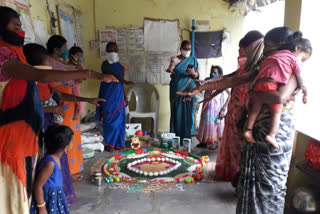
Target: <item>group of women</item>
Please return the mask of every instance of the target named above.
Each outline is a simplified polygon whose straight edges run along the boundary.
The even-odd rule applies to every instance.
[[[286,47],[292,46],[291,41],[293,34],[291,30],[285,27],[279,27],[271,30],[264,36],[259,31],[250,31],[239,42],[238,70],[230,74],[212,79],[204,85],[193,87],[191,91],[185,85],[187,81],[194,78],[190,73],[187,65],[191,62],[197,61],[193,58],[184,58],[181,63],[188,64],[184,66],[175,65],[181,69],[175,69],[170,86],[171,110],[171,126],[171,130],[180,135],[182,133],[177,131],[182,128],[179,124],[188,124],[186,131],[190,137],[192,111],[187,111],[191,106],[195,95],[203,91],[215,91],[205,98],[206,103],[221,92],[232,87],[231,98],[225,120],[225,125],[216,163],[216,174],[221,180],[232,181],[238,193],[237,213],[283,213],[287,178],[291,156],[295,129],[293,112],[295,97],[299,87],[296,77],[293,73],[286,84],[280,85],[278,90],[263,92],[257,92],[250,90],[259,72],[260,66],[266,57],[277,51],[286,49]],[[266,141],[271,121],[270,109],[266,107],[260,112],[253,129],[253,133],[256,143],[250,143],[242,138],[242,129],[246,121],[247,110],[250,106],[247,100],[251,100],[265,104],[283,104],[280,123],[276,136],[279,146],[278,150]],[[302,38],[302,33],[295,40],[306,41],[306,47],[293,47],[308,49],[307,53],[309,58],[312,50],[309,40]],[[282,72],[283,67],[275,61],[270,61],[275,63],[269,66],[275,72]],[[184,113],[188,112],[189,116],[182,117],[173,111],[180,110]],[[178,75],[182,77],[180,82],[175,79]]]
[[[66,98],[58,102],[62,110],[64,117],[63,124],[69,126],[74,132],[74,149],[61,158],[63,174],[64,190],[70,204],[75,198],[71,180],[71,174],[74,180],[81,178],[76,174],[83,169],[81,149],[81,142],[79,126],[79,115],[81,111],[81,104],[77,101],[85,101],[94,104],[107,98],[107,102],[101,102],[102,107],[97,109],[97,118],[103,119],[104,132],[109,134],[104,136],[108,150],[124,149],[125,117],[124,108],[126,101],[123,85],[132,83],[124,80],[124,68],[118,63],[117,46],[112,42],[107,47],[108,59],[102,66],[103,74],[84,69],[79,63],[83,51],[76,48],[70,51],[69,64],[60,60],[67,57],[67,42],[62,36],[53,36],[48,40],[47,51],[50,57],[51,70],[37,68],[27,65],[26,58],[23,52],[24,35],[18,13],[7,7],[0,7],[0,169],[0,205],[2,213],[29,213],[29,200],[32,182],[34,175],[34,168],[39,150],[38,137],[43,127],[48,127],[53,120],[44,115],[41,100],[36,82],[41,83],[57,82],[57,90],[61,93],[74,95],[74,100]],[[191,50],[191,45],[188,41],[184,41],[181,46],[181,55],[172,58],[168,72],[172,73],[170,85],[171,118],[170,123],[170,130],[182,138],[190,138],[193,127],[193,121],[194,105],[197,101],[194,96],[204,90],[208,91],[206,101],[229,88],[232,88],[231,98],[228,107],[223,134],[216,165],[216,173],[222,179],[234,182],[239,194],[237,208],[237,213],[281,213],[284,208],[284,200],[286,188],[286,183],[293,144],[294,128],[293,104],[298,85],[295,75],[291,75],[287,84],[283,85],[276,91],[265,92],[263,97],[260,92],[247,91],[259,72],[259,68],[264,56],[281,49],[284,44],[288,44],[288,38],[293,34],[287,27],[279,27],[271,30],[264,36],[257,31],[252,31],[246,34],[239,44],[238,70],[230,75],[212,77],[205,85],[196,86],[199,75],[197,71],[198,63],[196,59],[190,56]],[[241,136],[241,128],[245,122],[247,101],[248,97],[265,104],[283,103],[280,125],[276,137],[280,149],[275,149],[265,140],[270,124],[270,109],[264,108],[260,113],[253,129],[253,134],[256,140],[255,144],[244,141]],[[79,87],[79,82],[89,78],[103,82],[99,94],[100,99],[80,98]],[[117,81],[123,84],[104,84]],[[111,90],[114,92],[106,94],[105,90]],[[221,108],[226,111],[226,104]],[[106,103],[111,99],[113,103]],[[212,71],[213,76],[217,71]]]
[[[30,199],[36,163],[39,152],[40,132],[52,125],[53,121],[52,113],[63,115],[62,124],[71,128],[74,133],[74,145],[71,151],[61,157],[61,168],[63,176],[63,188],[69,204],[76,200],[71,180],[78,180],[82,177],[77,174],[83,170],[81,144],[80,126],[81,100],[97,105],[102,99],[80,97],[79,83],[86,79],[92,79],[107,83],[120,81],[112,74],[103,74],[85,69],[79,64],[83,53],[81,49],[76,47],[72,48],[68,56],[67,42],[62,36],[53,36],[48,40],[47,48],[34,44],[23,47],[24,41],[24,35],[18,13],[9,7],[0,7],[0,134],[0,201],[1,213],[20,214],[29,213]],[[55,86],[54,90],[61,95],[59,105],[52,108],[46,108],[42,105],[52,97],[50,86]],[[25,52],[31,54],[38,50],[39,57],[26,59]],[[69,63],[64,60],[69,56]],[[39,66],[31,66],[32,63]]]

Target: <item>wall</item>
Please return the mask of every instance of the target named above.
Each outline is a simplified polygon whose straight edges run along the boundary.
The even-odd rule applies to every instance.
[[[287,188],[286,205],[288,205],[290,201],[290,197],[295,189],[302,186],[307,186],[310,184],[315,184],[319,185],[319,181],[313,178],[306,175],[296,168],[296,164],[304,160],[305,152],[308,144],[312,138],[304,134],[297,131],[296,134],[296,140],[294,141],[292,159],[287,182]],[[295,31],[300,29],[301,17],[302,0],[286,0],[285,23],[285,25]]]
[[[285,25],[294,31],[299,30],[300,25],[301,11],[302,0],[286,0],[285,13]]]
[[[190,0],[128,0],[119,0],[115,1],[109,0],[48,0],[50,10],[55,12],[57,18],[56,5],[61,6],[66,12],[71,13],[72,9],[70,5],[83,13],[82,17],[83,27],[83,35],[85,47],[85,58],[87,67],[99,71],[102,60],[99,57],[98,51],[90,49],[88,41],[98,39],[98,30],[104,30],[106,26],[123,27],[143,27],[143,18],[148,17],[170,19],[180,19],[180,29],[191,29],[191,19],[202,20],[210,20],[210,30],[221,30],[225,28],[227,31],[231,32],[232,42],[230,49],[225,52],[225,56],[218,59],[210,60],[208,64],[225,64],[225,73],[229,73],[236,69],[237,46],[238,42],[242,35],[242,26],[243,18],[238,9],[233,8],[229,9],[229,5],[221,0],[202,0],[198,1]],[[160,94],[161,105],[160,110],[159,131],[169,131],[170,110],[169,95],[169,86],[157,85],[156,87]],[[46,1],[42,0],[30,0],[32,18],[46,22],[48,31],[49,31],[49,16]],[[81,89],[84,96],[92,97],[97,96],[99,85],[96,81],[89,80],[81,85]],[[189,33],[183,30],[183,39],[189,39]],[[95,110],[94,106],[87,106],[91,110]],[[59,30],[57,26],[57,34]],[[95,27],[95,20],[96,22],[96,30]]]
[[[198,1],[190,0],[136,0],[132,1],[120,0],[115,1],[107,0],[96,0],[96,23],[98,31],[106,28],[106,26],[123,27],[143,27],[143,21],[144,17],[160,18],[167,19],[180,19],[180,28],[191,29],[191,19],[210,20],[210,30],[221,30],[225,28],[232,34],[232,44],[231,48],[233,51],[228,52],[228,61],[231,57],[233,68],[231,69],[236,69],[237,45],[241,35],[243,17],[239,14],[238,10],[233,9],[229,10],[227,4],[221,0],[202,0]],[[159,131],[168,131],[169,129],[170,112],[169,93],[169,87],[167,86],[157,85],[156,87],[160,94],[160,101],[161,103],[160,110]],[[89,51],[88,60],[89,65],[94,65],[95,69],[99,70],[102,60],[98,58],[98,52]],[[88,91],[90,95],[96,95],[98,88],[98,84],[90,82],[82,87],[84,90],[89,89]],[[189,34],[187,31],[183,31],[183,39],[189,39]],[[218,59],[214,61],[210,61],[210,63],[217,62],[221,64],[225,59]],[[227,73],[233,71],[226,70]]]

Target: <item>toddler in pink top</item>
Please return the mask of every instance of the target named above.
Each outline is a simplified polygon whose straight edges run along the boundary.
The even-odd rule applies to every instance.
[[[287,84],[291,75],[294,74],[303,93],[303,102],[307,103],[307,91],[300,76],[301,70],[301,63],[307,60],[312,55],[312,48],[309,40],[301,38],[301,32],[300,34],[300,38],[294,38],[294,43],[290,46],[294,45],[292,52],[289,50],[280,50],[266,57],[262,63],[257,77],[253,86],[253,90],[256,92],[261,92],[274,91],[278,90],[279,86]],[[271,112],[271,123],[269,133],[265,139],[276,148],[280,148],[275,138],[280,122],[280,118],[282,110],[282,104],[268,105]],[[249,111],[247,125],[244,134],[245,139],[250,143],[254,143],[256,142],[253,136],[252,129],[264,103],[260,103],[253,100],[252,103],[252,107]]]

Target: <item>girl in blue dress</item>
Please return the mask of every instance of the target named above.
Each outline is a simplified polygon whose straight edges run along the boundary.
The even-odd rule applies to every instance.
[[[63,189],[63,184],[61,166],[60,159],[63,154],[68,152],[72,148],[73,142],[73,131],[67,126],[55,125],[50,127],[45,134],[45,138],[44,139],[47,150],[47,154],[39,163],[37,168],[35,184],[33,194],[34,192],[33,201],[31,207],[31,214],[70,214],[67,202]]]

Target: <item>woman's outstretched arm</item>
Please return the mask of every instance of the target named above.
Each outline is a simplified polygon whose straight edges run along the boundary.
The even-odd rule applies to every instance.
[[[233,88],[249,82],[253,80],[257,76],[258,72],[258,70],[255,70],[248,72],[239,76],[233,76],[215,80],[205,85],[198,87],[194,88],[192,91],[188,92],[179,92],[176,94],[183,96],[188,96],[192,97],[196,95],[204,90],[216,90],[223,91],[228,88]]]
[[[42,82],[46,83],[47,82],[59,82],[69,80],[81,80],[89,78],[102,81],[109,82],[119,82],[113,75],[106,75],[88,70],[80,70],[70,71],[48,70],[37,69],[29,65],[26,65],[15,59],[13,59],[4,63],[1,68],[1,72],[7,76],[19,79],[30,80]]]

